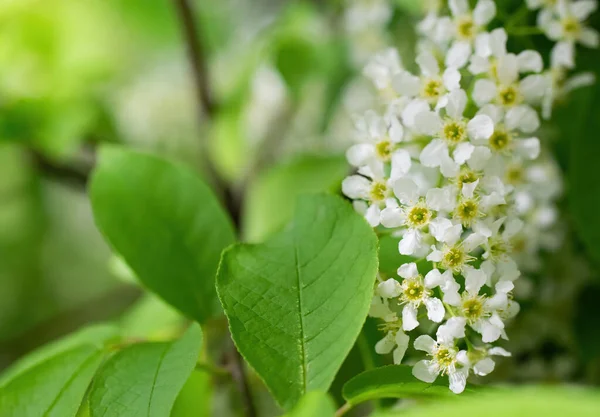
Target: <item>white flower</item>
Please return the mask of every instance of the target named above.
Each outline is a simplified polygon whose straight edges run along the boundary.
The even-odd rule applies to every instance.
[[[423,52],[417,56],[417,62],[421,71],[421,76],[416,76],[407,71],[403,71],[394,77],[393,84],[395,89],[400,95],[412,98],[417,97],[435,105],[446,93],[460,88],[460,74],[456,68],[449,67],[442,72],[436,58],[429,52]]]
[[[373,56],[373,58],[368,62],[363,71],[363,74],[369,78],[379,90],[386,90],[392,88],[392,78],[402,70],[402,64],[396,48],[389,48]]]
[[[390,298],[400,297],[401,303],[405,304],[402,311],[402,326],[405,331],[411,331],[419,325],[417,314],[418,309],[421,305],[425,305],[428,317],[431,321],[440,322],[444,319],[445,311],[442,303],[439,299],[432,296],[431,288],[432,283],[425,281],[419,273],[415,263],[409,263],[401,266],[398,270],[398,275],[403,278],[401,284],[392,278],[379,284],[378,291],[383,297]]]
[[[415,129],[420,133],[429,135],[435,138],[421,151],[420,162],[426,167],[439,167],[442,174],[446,177],[455,177],[458,173],[461,165],[470,160],[476,147],[469,141],[486,140],[493,134],[494,128],[492,119],[486,115],[478,115],[471,119],[465,119],[463,115],[468,100],[464,90],[458,89],[449,94],[445,106],[446,117],[442,118],[439,113],[432,111],[424,111],[415,116]],[[452,150],[452,157],[449,156]]]
[[[350,164],[356,167],[361,167],[370,163],[374,160],[379,160],[383,162],[388,162],[395,157],[397,163],[406,168],[406,173],[410,167],[410,155],[405,151],[396,148],[398,143],[403,140],[404,133],[404,129],[398,120],[394,117],[384,118],[379,116],[373,111],[367,111],[364,117],[357,120],[356,127],[361,143],[354,145],[347,150],[346,156]]]
[[[483,358],[478,359],[476,363],[472,366],[473,372],[477,375],[482,376],[486,376],[494,370],[495,366],[495,361],[489,356],[497,356],[510,357],[511,353],[500,347],[492,347],[485,353]]]
[[[596,48],[599,44],[599,35],[597,31],[587,26],[585,22],[588,18],[597,8],[597,2],[594,0],[580,0],[576,1],[558,0],[556,9],[543,9],[538,16],[538,24],[550,39],[562,43],[569,48],[573,48],[576,42],[591,48]]]
[[[393,351],[393,360],[394,364],[400,364],[408,347],[410,339],[402,330],[390,330],[375,346],[375,351],[379,354],[388,354]]]
[[[419,336],[414,343],[415,349],[424,351],[429,355],[431,359],[421,361],[416,363],[412,372],[415,377],[430,384],[436,380],[438,375],[448,375],[450,388],[454,393],[458,394],[464,391],[469,370],[469,363],[466,351],[457,349],[451,337],[441,340],[439,336],[441,330],[438,330],[438,341],[436,341],[428,335]],[[445,329],[443,324],[439,329]],[[464,336],[464,324],[462,336]]]
[[[470,10],[468,0],[449,0],[449,6],[453,17],[444,17],[439,19],[434,37],[440,43],[452,41],[450,48],[447,53],[445,62],[448,67],[462,68],[468,61],[472,52],[472,46],[478,33],[482,32],[487,24],[493,19],[496,13],[496,6],[494,0],[479,0],[474,10]]]

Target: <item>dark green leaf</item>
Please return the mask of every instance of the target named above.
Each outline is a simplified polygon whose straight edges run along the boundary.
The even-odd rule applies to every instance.
[[[411,367],[403,365],[390,365],[370,370],[356,376],[346,383],[343,389],[343,396],[350,404],[357,404],[365,401],[382,398],[402,398],[422,396],[448,396],[455,395],[448,389],[448,384],[440,379],[433,384],[429,384],[416,379],[412,374]]]
[[[193,325],[180,340],[172,342],[135,344],[117,353],[106,362],[96,377],[90,395],[90,413],[92,417],[163,417],[168,416],[178,395],[195,367],[202,342],[202,334],[198,325]]]
[[[220,310],[214,287],[214,279],[221,251],[235,240],[232,224],[210,189],[194,172],[183,166],[163,160],[158,157],[114,147],[105,147],[101,150],[99,164],[93,177],[90,191],[95,218],[99,228],[113,247],[122,257],[146,286],[189,317],[202,322],[218,314]]]
[[[263,379],[280,404],[289,409],[306,393],[313,390],[326,391],[357,337],[368,311],[377,268],[377,239],[372,230],[361,216],[355,212],[349,204],[337,196],[325,195],[307,195],[300,198],[294,219],[283,231],[264,244],[256,245],[237,245],[224,252],[217,280],[218,292],[228,318],[232,336],[240,352]]]

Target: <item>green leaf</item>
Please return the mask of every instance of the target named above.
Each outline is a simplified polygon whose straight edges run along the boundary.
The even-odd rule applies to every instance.
[[[295,202],[300,194],[333,191],[338,189],[344,177],[348,172],[348,164],[342,156],[310,156],[306,155],[273,168],[259,175],[249,188],[245,209],[243,227],[245,240],[252,242],[262,241],[278,230],[288,222],[292,216]]]
[[[326,391],[357,337],[368,311],[377,269],[377,240],[375,234],[362,217],[340,197],[328,195],[307,195],[300,198],[293,221],[280,233],[264,244],[255,245],[239,244],[224,251],[217,279],[218,293],[228,318],[231,333],[238,349],[264,381],[277,400],[284,408],[289,409],[307,392],[315,390]]]
[[[213,394],[212,377],[208,372],[198,371],[193,371],[178,396],[171,411],[170,417],[192,417],[207,416],[211,415],[212,407],[212,396]]]
[[[98,347],[91,344],[87,344],[60,353],[25,370],[0,389],[0,417],[71,417],[76,415],[86,391],[95,372],[102,360],[105,352]]]
[[[483,416],[487,417],[528,416],[561,417],[569,416],[586,417],[597,417],[600,409],[600,391],[596,389],[588,389],[574,386],[568,387],[553,386],[549,387],[522,386],[517,388],[499,388],[473,396],[459,396],[452,401],[443,401],[399,411],[380,412],[373,415],[379,417],[422,417],[439,416],[450,417]]]
[[[233,226],[212,192],[197,175],[186,167],[153,156],[116,147],[101,148],[99,164],[93,176],[90,190],[93,209],[97,225],[113,247],[133,270],[142,283],[187,316],[201,322],[220,314],[220,307],[215,293],[214,280],[221,251],[235,240]]]
[[[335,406],[331,398],[325,393],[317,391],[313,391],[308,393],[302,397],[296,406],[288,413],[283,417],[334,417],[335,411],[336,411]]]
[[[400,398],[430,396],[448,396],[455,395],[449,390],[447,382],[440,378],[434,384],[428,384],[417,379],[412,375],[412,371],[410,367],[403,365],[390,365],[364,372],[358,375],[347,382],[343,389],[343,395],[347,402],[354,405],[363,402],[375,399],[386,398]]]
[[[95,347],[99,350],[103,349],[108,342],[117,340],[119,335],[119,330],[117,326],[106,324],[97,324],[82,329],[57,340],[47,344],[30,353],[21,359],[4,372],[0,378],[0,387],[5,385],[25,372],[62,353],[84,345],[89,345]]]
[[[136,344],[117,353],[106,362],[96,376],[90,395],[90,417],[160,417],[168,416],[179,393],[194,369],[202,343],[202,334],[199,325],[192,325],[181,339],[173,342]]]

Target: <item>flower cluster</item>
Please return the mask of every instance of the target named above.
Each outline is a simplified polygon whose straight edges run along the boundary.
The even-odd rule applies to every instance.
[[[553,198],[557,193],[535,193],[535,185],[546,178],[545,165],[535,161],[540,155],[540,141],[535,135],[540,126],[540,116],[549,117],[554,102],[569,89],[584,83],[581,78],[565,82],[576,42],[595,47],[597,35],[585,26],[585,20],[595,9],[596,1],[528,1],[528,6],[542,9],[539,13],[539,28],[557,43],[553,50],[550,69],[545,69],[541,55],[535,49],[512,53],[507,48],[508,33],[503,26],[492,30],[489,26],[496,16],[496,4],[491,0],[479,0],[472,10],[467,0],[449,0],[447,9],[441,2],[432,2],[428,15],[418,26],[421,36],[416,61],[420,72],[412,73],[403,66],[395,50],[391,49],[376,54],[363,71],[373,82],[383,103],[381,111],[369,111],[356,122],[359,143],[347,150],[347,160],[358,172],[343,181],[342,190],[371,225],[381,232],[400,237],[398,253],[413,259],[397,268],[398,277],[379,277],[370,312],[371,316],[382,319],[385,336],[374,348],[380,354],[393,352],[395,364],[401,362],[412,338],[406,332],[430,329],[432,324],[439,324],[435,340],[427,335],[417,336],[413,346],[428,356],[413,367],[413,375],[430,383],[440,374],[449,376],[451,390],[457,394],[463,391],[469,374],[486,375],[494,369],[493,356],[510,356],[509,352],[493,344],[506,337],[505,323],[519,311],[519,305],[513,298],[514,281],[522,274],[513,254],[528,245],[529,234],[540,236],[535,228],[552,215],[547,212],[540,216],[540,223],[529,222],[533,211]]]

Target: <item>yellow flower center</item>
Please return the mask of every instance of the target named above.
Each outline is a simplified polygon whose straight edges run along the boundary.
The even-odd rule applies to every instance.
[[[464,40],[470,40],[474,39],[477,30],[476,26],[471,16],[466,16],[459,18],[456,24],[458,38]]]
[[[510,253],[512,249],[510,244],[501,238],[497,238],[492,240],[489,246],[489,252],[491,258],[496,260],[500,259],[504,257],[509,253]]]
[[[436,79],[428,79],[424,81],[421,94],[424,98],[429,99],[436,99],[440,97],[444,91],[443,84],[440,80]]]
[[[497,152],[502,152],[507,150],[512,140],[511,135],[507,132],[503,130],[496,130],[492,135],[489,140],[489,144],[492,149]]]
[[[431,218],[431,214],[430,210],[423,206],[417,205],[410,209],[407,215],[407,223],[410,227],[414,228],[418,228],[422,227],[427,224]]]
[[[506,180],[509,184],[513,185],[517,185],[523,182],[524,178],[524,171],[522,166],[518,165],[512,165],[507,167],[506,174]]]
[[[579,35],[581,31],[581,24],[576,18],[572,17],[565,17],[561,22],[563,30],[566,36],[571,39],[576,39]]]
[[[510,107],[518,104],[523,100],[517,88],[513,86],[508,86],[500,89],[498,93],[498,97],[500,102],[503,106]]]
[[[462,302],[462,311],[463,315],[470,323],[474,323],[483,316],[485,312],[484,308],[483,297],[479,296],[468,298]]]
[[[442,346],[440,346],[433,354],[433,360],[437,363],[441,370],[442,376],[446,371],[449,368],[454,364],[456,355],[456,350]]]
[[[384,200],[388,197],[389,191],[387,185],[384,183],[378,182],[374,182],[372,185],[370,193],[371,200],[375,202],[379,202]]]
[[[441,262],[445,269],[449,269],[456,272],[459,272],[467,261],[469,256],[464,252],[464,249],[460,246],[455,246],[447,249],[444,253]]]
[[[463,185],[468,183],[472,183],[476,181],[479,179],[479,175],[475,172],[471,170],[468,168],[463,168],[463,169],[459,174],[456,179],[457,185],[460,190],[462,190]]]
[[[376,148],[376,152],[380,159],[387,161],[391,158],[392,149],[392,145],[391,141],[387,140],[383,140],[383,141],[378,142],[375,147]]]
[[[403,297],[404,301],[411,302],[415,303],[420,302],[425,294],[426,290],[423,284],[421,276],[413,279],[405,279],[403,283]]]
[[[464,140],[466,136],[466,128],[463,123],[452,120],[446,122],[443,128],[442,134],[444,139],[451,144],[456,144]]]
[[[462,200],[456,209],[455,216],[461,221],[463,225],[468,227],[472,222],[474,220],[480,215],[479,210],[479,202],[475,199],[471,198]]]

